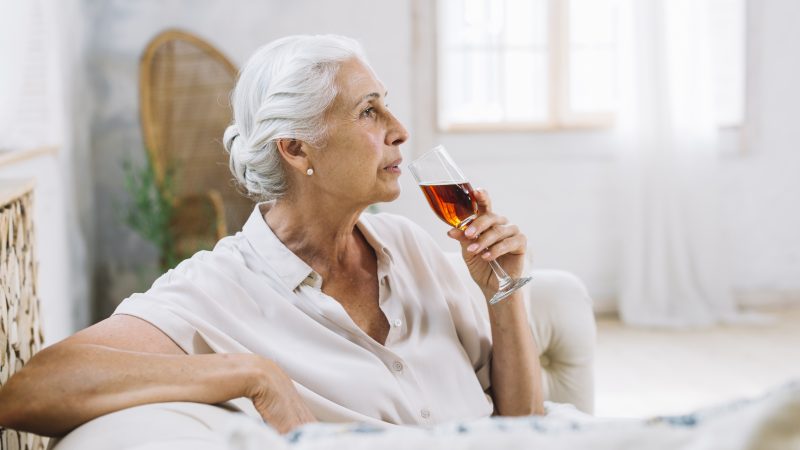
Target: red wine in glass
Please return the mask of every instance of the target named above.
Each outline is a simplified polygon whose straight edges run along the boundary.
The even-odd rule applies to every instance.
[[[478,208],[471,185],[443,146],[438,146],[419,157],[408,166],[425,196],[431,208],[439,218],[451,226],[463,230],[478,216]],[[532,277],[511,278],[496,260],[489,260],[489,264],[498,281],[498,290],[488,302],[494,304],[500,301],[530,281]]]
[[[473,189],[469,182],[462,183],[432,184],[421,184],[420,186],[430,206],[440,219],[452,226],[459,229],[464,230],[468,225],[477,215],[477,203],[473,197]]]

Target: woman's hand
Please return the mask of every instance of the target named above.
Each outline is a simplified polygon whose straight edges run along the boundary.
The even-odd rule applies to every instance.
[[[256,376],[248,395],[257,410],[261,415],[263,420],[282,434],[286,433],[298,426],[317,421],[297,391],[292,381],[278,365],[267,359],[258,357]]]
[[[474,197],[478,205],[478,217],[463,231],[454,228],[448,232],[448,236],[456,240],[461,244],[462,254],[472,277],[489,299],[498,290],[498,283],[488,262],[495,259],[512,278],[520,277],[523,271],[527,240],[516,225],[512,224],[504,217],[496,214],[492,211],[490,198],[485,190],[479,189],[474,191]]]

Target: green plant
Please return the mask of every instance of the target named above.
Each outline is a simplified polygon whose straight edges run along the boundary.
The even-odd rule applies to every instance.
[[[128,158],[123,161],[123,166],[125,187],[130,197],[131,203],[124,217],[124,222],[145,239],[155,245],[160,254],[159,264],[163,272],[179,263],[175,247],[175,238],[172,233],[171,226],[174,210],[173,205],[174,171],[167,167],[162,182],[158,183],[154,167],[151,160],[147,158],[146,165],[136,168]]]

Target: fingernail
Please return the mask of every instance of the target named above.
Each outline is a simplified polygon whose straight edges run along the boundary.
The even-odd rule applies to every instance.
[[[466,229],[465,233],[467,236],[471,236],[475,234],[476,231],[474,227],[471,226]]]
[[[491,255],[491,253],[490,251],[486,251],[486,252],[482,254],[482,258],[487,260],[490,259]]]
[[[467,247],[467,250],[471,252],[475,252],[478,248],[480,246],[476,243],[473,244]]]

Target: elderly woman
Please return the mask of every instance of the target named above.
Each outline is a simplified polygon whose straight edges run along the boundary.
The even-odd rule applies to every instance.
[[[472,299],[443,254],[427,233],[406,219],[388,214],[363,214],[368,205],[395,200],[400,193],[401,149],[409,134],[386,105],[387,92],[354,40],[336,36],[291,36],[270,43],[253,55],[242,71],[233,96],[234,121],[223,137],[234,175],[250,194],[266,201],[259,203],[239,234],[222,239],[211,252],[200,252],[160,277],[146,293],[130,296],[109,318],[41,352],[0,391],[0,425],[47,435],[61,435],[100,415],[148,403],[179,401],[230,405],[259,416],[282,433],[309,421],[360,421],[395,424],[427,424],[492,415],[524,415],[544,412],[537,352],[526,317],[520,291],[490,308],[486,321],[483,304],[498,288],[487,261],[497,259],[513,277],[522,271],[527,241],[518,228],[493,211],[487,193],[477,192],[480,215],[465,232],[453,228],[447,235],[461,244],[464,261],[487,299]]]

